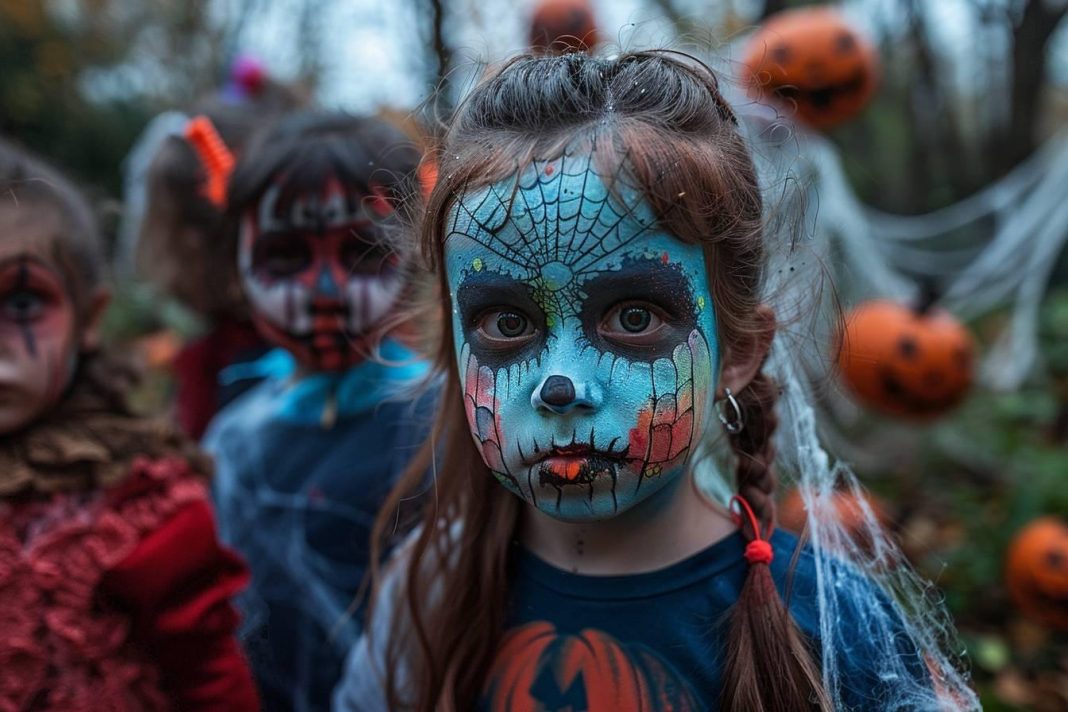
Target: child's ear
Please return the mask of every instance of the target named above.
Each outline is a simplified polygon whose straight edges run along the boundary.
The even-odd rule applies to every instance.
[[[775,334],[776,322],[774,311],[768,306],[763,304],[756,307],[754,323],[756,328],[747,333],[737,335],[731,344],[726,344],[723,349],[723,362],[715,396],[717,400],[725,397],[727,389],[736,394],[742,391],[753,379],[759,371],[765,359]]]
[[[88,307],[85,312],[80,338],[80,351],[86,353],[97,351],[101,345],[101,328],[103,319],[112,297],[111,292],[105,288],[99,288],[93,293]]]

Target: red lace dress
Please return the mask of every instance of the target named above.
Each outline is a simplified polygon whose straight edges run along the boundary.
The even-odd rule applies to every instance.
[[[233,634],[238,621],[229,599],[247,583],[245,565],[217,542],[207,490],[187,459],[174,455],[153,459],[139,456],[116,462],[114,439],[101,436],[111,431],[123,433],[119,440],[152,441],[145,429],[113,416],[71,420],[0,447],[0,712],[20,710],[92,711],[189,710],[258,710],[255,689]]]

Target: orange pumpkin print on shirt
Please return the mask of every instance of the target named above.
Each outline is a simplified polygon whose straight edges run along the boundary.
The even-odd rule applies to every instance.
[[[553,625],[540,620],[512,630],[506,635],[488,678],[487,693],[488,709],[492,712],[693,712],[704,709],[687,684],[670,665],[644,646],[624,643],[599,630],[585,629],[576,635],[558,634]]]

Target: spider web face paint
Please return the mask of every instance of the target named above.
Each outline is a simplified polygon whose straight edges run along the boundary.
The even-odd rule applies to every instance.
[[[702,250],[663,232],[641,194],[618,175],[612,196],[587,155],[565,156],[551,162],[537,162],[514,179],[461,195],[450,211],[444,256],[454,306],[454,332],[470,430],[488,467],[505,487],[551,516],[572,521],[610,518],[634,506],[683,473],[709,413],[717,355],[714,317]]]
[[[27,252],[0,257],[0,434],[12,433],[28,424],[59,401],[71,379],[77,357],[77,350],[74,305],[61,277],[50,264]]]
[[[238,255],[241,278],[259,328],[267,338],[291,352],[304,367],[314,371],[343,370],[364,358],[363,350],[355,347],[390,311],[403,288],[402,259],[372,219],[386,217],[392,210],[383,195],[366,196],[346,191],[340,183],[331,180],[320,195],[302,195],[289,202],[284,201],[276,184],[268,188],[255,210],[249,210],[243,218]]]

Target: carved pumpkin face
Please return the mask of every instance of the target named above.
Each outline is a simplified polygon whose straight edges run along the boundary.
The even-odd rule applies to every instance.
[[[969,332],[947,312],[936,310],[921,313],[890,301],[878,300],[862,304],[847,314],[838,363],[844,383],[865,405],[888,414],[920,419],[934,417],[950,409],[963,399],[973,380],[974,344]]]
[[[1025,614],[1046,625],[1062,630],[1068,630],[1068,524],[1054,517],[1043,517],[1031,523],[1018,533],[1011,544],[1007,554],[1006,579],[1009,590],[1015,602]]]
[[[560,54],[572,51],[586,51],[597,45],[598,35],[592,8],[587,0],[544,0],[535,10],[530,29],[530,46],[543,53]]]
[[[576,635],[559,635],[551,623],[540,621],[512,630],[507,634],[489,675],[486,696],[490,712],[540,712],[548,710],[582,710],[586,712],[618,712],[622,710],[670,709],[676,712],[694,712],[703,708],[687,685],[670,666],[650,650],[638,645],[625,645],[602,631],[587,628]]]
[[[832,503],[845,532],[858,546],[867,551],[871,550],[872,541],[866,525],[866,521],[861,504],[852,492],[838,491],[832,494]],[[790,490],[778,506],[776,510],[778,522],[783,528],[799,534],[804,530],[807,522],[807,512],[800,491],[795,488]],[[875,517],[877,524],[884,529],[889,525],[890,520],[886,513],[886,505],[871,493],[866,493],[865,498]]]
[[[827,7],[811,7],[781,12],[771,17],[749,40],[743,61],[751,95],[758,99],[768,98],[775,100],[789,111],[795,111],[799,120],[817,129],[830,128],[852,118],[866,106],[876,89],[879,71],[875,52],[867,40],[848,24],[837,10]]]

